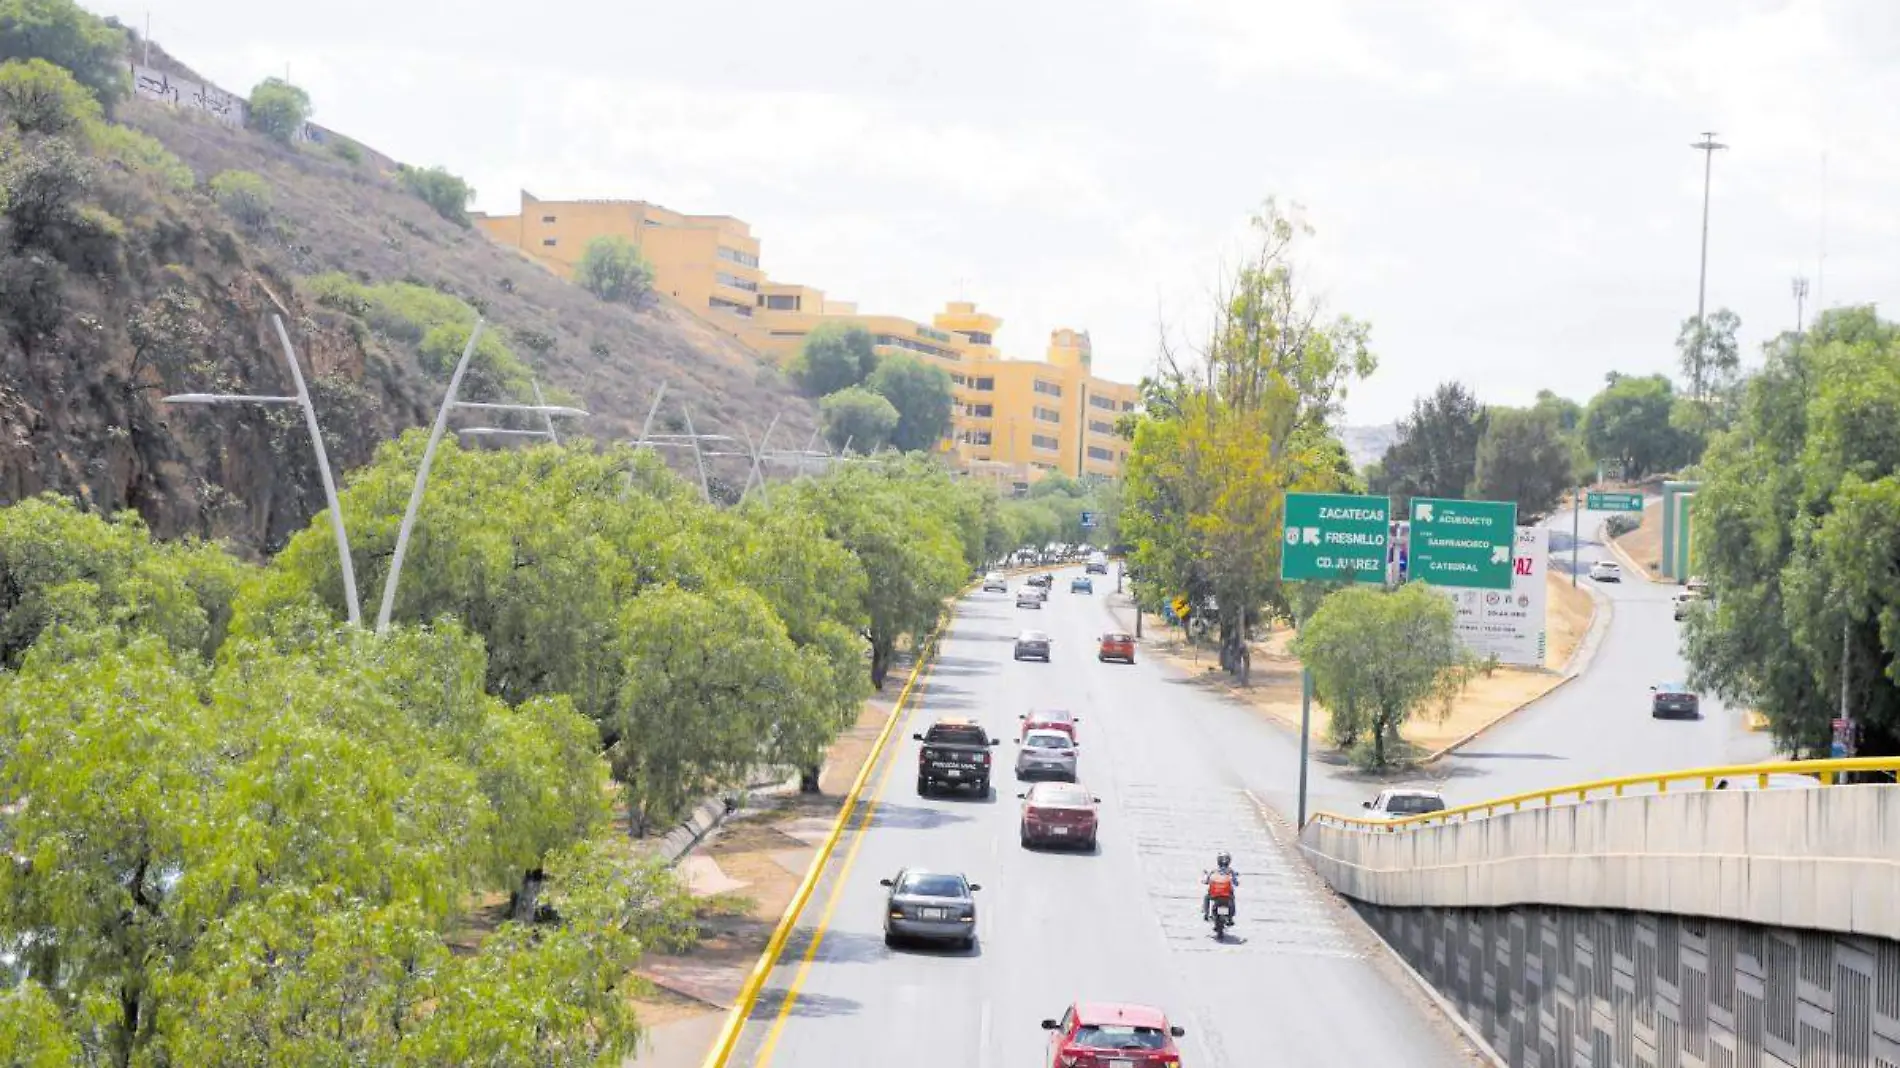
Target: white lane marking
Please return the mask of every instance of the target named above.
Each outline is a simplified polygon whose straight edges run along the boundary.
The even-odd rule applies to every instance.
[[[986,1066],[990,1064],[992,1021],[992,1003],[986,998],[981,1004],[980,1011],[978,1066]]]

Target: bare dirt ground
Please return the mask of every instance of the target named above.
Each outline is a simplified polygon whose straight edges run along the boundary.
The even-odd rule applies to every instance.
[[[1640,577],[1655,582],[1660,569],[1662,526],[1661,503],[1657,501],[1650,503],[1642,514],[1642,524],[1634,530],[1614,539],[1616,545],[1643,573]]]

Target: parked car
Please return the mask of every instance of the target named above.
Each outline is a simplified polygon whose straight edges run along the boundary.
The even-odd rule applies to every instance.
[[[1018,661],[1026,659],[1039,659],[1046,663],[1050,662],[1051,639],[1047,633],[1035,630],[1026,630],[1021,632],[1015,640],[1012,658]]]
[[[1368,810],[1368,818],[1390,820],[1401,819],[1445,810],[1447,806],[1441,793],[1431,790],[1412,788],[1394,788],[1384,790],[1373,799],[1362,803],[1362,807]]]
[[[1077,776],[1078,757],[1076,743],[1069,734],[1055,730],[1031,730],[1017,742],[1020,747],[1015,765],[1015,775],[1020,780],[1051,778],[1074,783]]]
[[[1708,593],[1708,584],[1706,579],[1700,576],[1692,576],[1686,581],[1685,589],[1697,595],[1706,597]]]
[[[1093,590],[1092,580],[1086,575],[1073,577],[1069,586],[1071,593],[1081,593],[1092,594]]]
[[[1065,733],[1072,739],[1077,738],[1077,725],[1080,718],[1067,710],[1055,709],[1045,709],[1020,715],[1019,719],[1023,721],[1020,737],[1026,737],[1029,732],[1035,730],[1056,730]]]
[[[921,797],[940,785],[974,787],[979,796],[987,796],[990,786],[992,762],[990,748],[998,744],[998,740],[990,738],[982,727],[966,719],[948,718],[938,721],[925,732],[912,735],[923,744],[919,752],[917,792]]]
[[[1650,687],[1652,698],[1652,718],[1700,718],[1699,696],[1684,683],[1676,682],[1666,682]]]
[[[1008,592],[1007,580],[1001,572],[991,571],[984,576],[982,588],[983,592]]]
[[[1676,593],[1672,598],[1672,612],[1674,620],[1681,621],[1687,618],[1695,602],[1701,599],[1701,595],[1689,589],[1685,589]]]
[[[1085,788],[1073,783],[1039,782],[1017,796],[1023,801],[1020,814],[1020,840],[1024,848],[1054,844],[1070,844],[1092,850],[1097,842],[1099,797],[1092,796]]]
[[[1621,582],[1621,570],[1620,565],[1613,561],[1602,560],[1592,563],[1588,573],[1591,580],[1599,582]]]
[[[1173,1039],[1185,1036],[1184,1028],[1170,1025],[1160,1009],[1140,1005],[1078,1002],[1069,1008],[1060,1019],[1044,1019],[1040,1025],[1050,1033],[1045,1064],[1050,1068],[1079,1068],[1083,1065],[1120,1068],[1180,1066],[1182,1054]]]
[[[1098,661],[1119,660],[1132,665],[1135,661],[1135,641],[1132,635],[1124,632],[1109,632],[1101,636],[1098,651]]]
[[[880,885],[889,889],[884,912],[884,937],[887,945],[895,945],[902,940],[950,942],[965,948],[973,947],[976,930],[976,908],[973,894],[982,886],[970,882],[961,874],[907,868],[899,871],[895,877],[880,880]]]
[[[1044,598],[1036,588],[1025,586],[1017,592],[1015,599],[1015,607],[1019,609],[1028,608],[1040,610],[1044,603]]]

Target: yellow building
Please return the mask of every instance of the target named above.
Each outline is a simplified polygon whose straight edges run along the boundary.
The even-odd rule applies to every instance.
[[[543,201],[522,190],[520,214],[504,216],[471,215],[473,223],[498,243],[513,247],[558,274],[571,278],[590,240],[600,236],[621,236],[634,243],[654,270],[654,288],[713,319],[748,319],[760,303],[759,296],[765,277],[759,267],[759,244],[746,223],[724,215],[686,215],[642,201],[611,200]]]
[[[1092,350],[1088,334],[1063,328],[1052,332],[1045,360],[1006,359],[994,342],[1003,320],[967,302],[950,302],[928,325],[899,316],[861,314],[853,303],[829,300],[821,289],[769,281],[759,268],[759,243],[743,221],[724,215],[686,215],[639,200],[544,201],[523,190],[519,215],[471,217],[482,231],[563,276],[571,277],[591,238],[616,234],[634,242],[654,269],[655,287],[780,363],[796,352],[813,328],[830,321],[865,327],[881,355],[905,351],[949,373],[954,397],[952,435],[941,446],[968,469],[1021,484],[1052,470],[1076,477],[1119,475],[1129,443],[1113,434],[1118,416],[1137,407],[1137,387],[1096,377],[1091,370]]]

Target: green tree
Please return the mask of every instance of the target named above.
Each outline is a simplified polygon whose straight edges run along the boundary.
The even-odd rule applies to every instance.
[[[1364,325],[1344,316],[1325,322],[1297,283],[1291,250],[1302,228],[1269,203],[1254,223],[1261,240],[1253,256],[1228,279],[1217,305],[1214,329],[1195,364],[1186,366],[1164,351],[1162,379],[1145,392],[1151,402],[1135,424],[1120,520],[1142,579],[1136,595],[1150,611],[1177,594],[1200,604],[1217,601],[1221,666],[1246,681],[1250,665],[1247,631],[1268,616],[1284,616],[1290,609],[1278,576],[1286,491],[1337,489],[1342,474],[1330,426],[1351,378],[1370,373],[1375,365]]]
[[[0,113],[21,134],[48,136],[83,136],[89,126],[102,121],[102,111],[98,99],[66,70],[42,59],[11,60],[0,65]]]
[[[1573,445],[1566,439],[1554,414],[1547,410],[1492,408],[1487,412],[1484,433],[1478,445],[1474,492],[1479,499],[1516,502],[1521,523],[1550,510],[1570,486],[1575,464]]]
[[[786,367],[787,376],[808,396],[821,397],[864,383],[877,367],[878,359],[871,334],[861,326],[834,322],[820,324],[807,335],[799,350]]]
[[[1656,472],[1669,470],[1692,459],[1693,440],[1671,419],[1676,399],[1671,382],[1662,374],[1638,377],[1610,374],[1605,389],[1589,401],[1582,426],[1584,445],[1596,458],[1620,461],[1625,477],[1635,479]]]
[[[1584,410],[1583,406],[1568,398],[1562,397],[1549,390],[1539,390],[1531,410],[1536,413],[1547,414],[1553,419],[1564,434],[1569,435],[1577,433],[1582,422]]]
[[[1386,767],[1404,722],[1435,705],[1446,712],[1468,676],[1470,661],[1455,632],[1455,608],[1444,595],[1414,582],[1391,592],[1360,585],[1330,592],[1300,628],[1293,648],[1313,677],[1315,696],[1328,709],[1334,741],[1354,750],[1355,760],[1374,768]]]
[[[70,239],[81,227],[87,208],[83,202],[97,178],[95,163],[65,138],[53,137],[26,143],[0,144],[0,202],[11,225],[6,236],[15,248],[41,248],[65,256],[70,250]]]
[[[953,398],[948,373],[906,353],[897,353],[882,359],[866,381],[866,388],[888,400],[899,414],[898,424],[890,436],[890,444],[902,451],[930,451],[949,433]]]
[[[126,61],[126,35],[70,0],[0,0],[0,55],[12,59],[40,59],[67,70],[81,85],[86,86],[108,112],[129,93],[130,79]]]
[[[827,395],[820,402],[823,429],[827,441],[836,449],[843,449],[848,443],[861,453],[875,453],[887,443],[898,426],[901,417],[896,407],[883,396],[860,387],[852,386]]]
[[[273,212],[273,196],[270,186],[257,174],[246,171],[226,171],[214,176],[209,185],[212,196],[224,211],[245,227],[255,230],[270,222]]]
[[[1707,315],[1705,321],[1691,315],[1682,322],[1676,342],[1679,363],[1683,376],[1690,384],[1689,399],[1705,404],[1714,393],[1730,386],[1739,370],[1739,348],[1736,335],[1740,325],[1740,318],[1726,307]]]
[[[604,235],[588,240],[576,276],[581,285],[600,299],[611,303],[635,304],[649,292],[654,277],[652,269],[635,245],[626,238],[615,235]]]
[[[247,113],[249,125],[274,140],[287,145],[297,138],[311,113],[311,104],[308,94],[302,89],[280,78],[268,77],[254,87],[249,98]]]
[[[1463,498],[1470,489],[1476,473],[1479,443],[1484,434],[1486,412],[1473,393],[1460,382],[1443,383],[1429,396],[1415,399],[1411,415],[1400,422],[1398,440],[1386,450],[1379,465],[1381,480],[1370,485],[1373,493],[1391,496],[1399,514],[1408,514],[1411,497]]]
[[[1694,500],[1694,568],[1708,580],[1713,596],[1687,620],[1685,649],[1693,684],[1765,713],[1780,747],[1801,757],[1826,755],[1844,688],[1863,756],[1900,754],[1900,690],[1894,666],[1900,645],[1900,584],[1895,581],[1896,546],[1900,546],[1900,350],[1900,330],[1865,307],[1826,311],[1800,343],[1770,346],[1765,366],[1745,386],[1736,427],[1715,436],[1702,462],[1703,480]]]
[[[440,166],[421,168],[404,165],[399,169],[399,179],[406,190],[423,201],[444,219],[463,227],[471,226],[466,206],[476,193],[463,179]]]

